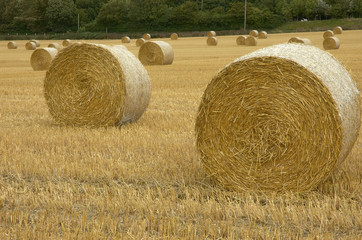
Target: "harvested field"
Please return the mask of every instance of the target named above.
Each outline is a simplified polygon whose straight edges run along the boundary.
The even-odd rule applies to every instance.
[[[359,239],[362,235],[361,209],[362,195],[362,130],[350,154],[332,178],[307,195],[296,195],[292,193],[263,195],[250,192],[238,193],[226,190],[212,182],[203,169],[196,151],[194,125],[199,104],[206,86],[221,68],[237,58],[260,48],[286,42],[293,36],[310,39],[314,46],[323,49],[322,32],[268,34],[268,38],[258,42],[257,46],[243,47],[235,44],[235,36],[218,36],[218,47],[208,47],[205,43],[205,37],[195,38],[178,38],[177,42],[169,39],[151,39],[168,42],[174,49],[174,60],[172,65],[145,66],[151,81],[151,99],[147,110],[137,122],[119,127],[98,128],[64,127],[56,124],[49,113],[44,96],[43,83],[45,72],[33,71],[29,61],[33,51],[28,51],[23,47],[13,50],[7,50],[7,41],[0,41],[0,231],[0,239],[274,239]],[[334,56],[350,71],[360,90],[362,90],[362,41],[362,31],[346,31],[338,37],[342,43],[339,49],[328,51]],[[118,46],[119,40],[86,41]],[[139,49],[135,44],[127,44],[127,49],[137,56]],[[42,47],[54,41],[41,40]],[[27,41],[16,41],[19,46],[24,46]]]

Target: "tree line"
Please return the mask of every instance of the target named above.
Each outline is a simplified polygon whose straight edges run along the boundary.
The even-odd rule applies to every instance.
[[[238,29],[243,28],[245,0],[0,0],[0,32],[40,33],[51,32],[101,31],[118,32],[146,31],[199,31],[211,29],[218,30]],[[334,18],[362,17],[362,0],[247,0],[247,28],[271,29],[289,21],[298,21],[302,19],[319,20]]]

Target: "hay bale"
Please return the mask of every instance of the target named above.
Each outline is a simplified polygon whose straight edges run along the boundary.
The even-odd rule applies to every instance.
[[[26,50],[35,50],[36,48],[36,43],[32,41],[31,42],[27,42],[25,45]]]
[[[7,48],[10,49],[17,49],[17,43],[14,41],[10,41],[9,43],[8,41]]]
[[[124,36],[124,38],[123,36],[121,40],[122,42],[123,43],[130,43],[131,39],[130,41],[130,37],[126,36]]]
[[[34,42],[36,45],[36,47],[40,47],[40,41],[38,40],[33,39],[29,42]]]
[[[141,46],[139,50],[138,57],[142,64],[147,65],[165,65],[172,64],[174,58],[174,54],[173,49],[171,45],[163,41],[151,41],[145,43]]]
[[[333,31],[329,30],[328,30],[324,32],[323,37],[325,39],[331,37],[335,36],[334,35]]]
[[[207,32],[207,36],[208,38],[212,37],[216,37],[216,32],[214,31],[209,31]]]
[[[258,37],[259,33],[257,30],[251,30],[249,33],[249,35],[254,37]]]
[[[142,38],[146,40],[150,40],[151,39],[151,35],[147,33],[143,34]]]
[[[266,39],[267,37],[267,32],[266,31],[262,31],[258,34],[258,38],[261,39]]]
[[[38,48],[40,49],[36,49],[32,54],[30,60],[31,65],[34,71],[41,71],[48,70],[52,62],[56,56],[58,52],[59,51],[55,48]]]
[[[65,41],[64,39],[62,43],[63,47],[67,47],[71,45],[72,43],[70,39],[65,39]]]
[[[210,46],[216,46],[218,43],[218,39],[215,37],[208,37],[207,40],[207,45]]]
[[[239,36],[236,40],[237,45],[245,45],[245,43],[247,36]]]
[[[288,43],[298,43],[306,45],[312,45],[312,44],[311,40],[306,38],[293,37],[289,39]]]
[[[178,34],[176,33],[172,33],[170,36],[171,40],[177,40],[178,38]]]
[[[143,45],[146,41],[144,38],[140,38],[136,40],[136,46],[139,47]]]
[[[323,45],[324,49],[326,50],[339,49],[340,45],[340,40],[336,37],[330,37],[325,39],[324,38]]]
[[[334,27],[333,30],[334,34],[342,34],[343,32],[343,31],[342,27],[338,26]]]
[[[256,46],[257,44],[257,38],[252,36],[248,36],[245,41],[245,45],[250,46]]]
[[[56,43],[51,43],[47,46],[50,48],[54,48],[58,50],[58,52],[61,48],[60,44]]]
[[[150,81],[147,72],[137,58],[130,52],[123,47],[113,46],[114,47],[98,44],[86,44],[74,44],[62,50],[54,60],[46,74],[44,85],[45,98],[51,114],[55,121],[62,125],[83,126],[116,126],[135,121],[139,119],[147,108],[150,98]]]
[[[347,156],[357,138],[360,122],[360,106],[359,91],[347,70],[332,55],[315,47],[298,44],[281,44],[256,51],[235,60],[229,64],[214,77],[205,90],[200,104],[195,127],[197,148],[205,171],[216,181],[228,189],[239,191],[251,190],[264,192],[273,191],[281,192],[292,191],[301,193],[310,191],[326,179],[330,174]]]

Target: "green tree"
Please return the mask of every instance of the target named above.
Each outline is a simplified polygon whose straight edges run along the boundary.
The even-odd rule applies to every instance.
[[[351,4],[351,13],[353,17],[357,17],[358,18],[362,17],[362,0],[353,0]]]
[[[186,2],[180,5],[173,9],[172,14],[170,18],[171,24],[177,26],[182,26],[187,29],[189,27],[193,26],[193,29],[195,29],[195,24],[198,24],[198,17],[199,7],[197,3],[195,2],[190,1],[186,1]]]
[[[56,32],[60,32],[72,30],[76,30],[76,18],[75,11],[76,9],[73,1],[71,0],[49,0],[47,9],[46,10],[46,18],[48,22],[47,26],[49,30]]]
[[[97,23],[106,27],[112,31],[111,27],[119,25],[127,21],[128,9],[128,7],[126,1],[122,0],[110,0],[108,3],[104,4],[99,13],[96,19]]]

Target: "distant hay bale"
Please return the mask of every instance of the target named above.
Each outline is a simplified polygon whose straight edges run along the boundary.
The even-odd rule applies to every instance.
[[[151,41],[145,43],[141,46],[139,50],[138,57],[142,64],[147,65],[165,65],[172,64],[174,58],[174,54],[173,49],[171,45],[163,41]]]
[[[254,37],[258,37],[259,33],[257,30],[251,30],[249,33],[249,35]]]
[[[130,41],[130,37],[126,36],[124,36],[124,38],[123,36],[121,40],[122,42],[123,43],[130,43],[131,39]]]
[[[62,125],[99,127],[100,126],[116,126],[131,122],[137,121],[142,115],[147,108],[150,98],[150,81],[147,72],[137,58],[130,52],[123,47],[113,46],[114,47],[98,44],[86,44],[74,44],[62,50],[54,60],[46,74],[44,82],[44,91],[46,102],[49,108],[50,113],[57,123]]]
[[[143,45],[146,41],[144,38],[138,38],[136,41],[136,46],[139,47]]]
[[[336,37],[330,37],[325,39],[324,38],[323,45],[324,49],[326,50],[339,49],[340,45],[340,40]]]
[[[70,39],[65,39],[65,41],[64,39],[62,43],[63,47],[67,47],[71,45],[72,43]]]
[[[250,46],[256,46],[257,44],[257,38],[252,36],[248,36],[245,41],[245,45]]]
[[[298,37],[293,37],[289,39],[288,43],[294,43],[299,40],[301,39]]]
[[[50,66],[52,62],[56,56],[58,52],[59,51],[55,48],[38,48],[40,49],[36,49],[32,54],[30,60],[31,65],[34,71],[43,71],[49,69]]]
[[[210,46],[216,46],[218,43],[218,39],[215,37],[208,37],[207,40],[207,45]]]
[[[146,40],[150,40],[151,39],[151,35],[148,33],[144,33],[146,34],[143,34],[142,38]]]
[[[331,37],[335,36],[334,35],[333,31],[329,30],[328,30],[324,32],[323,37],[325,39]]]
[[[10,49],[17,49],[17,43],[14,41],[10,41],[9,43],[8,41],[7,48]]]
[[[216,37],[216,32],[214,31],[208,31],[207,33],[207,37],[210,37],[208,38],[212,37]]]
[[[36,47],[40,47],[40,41],[38,40],[33,39],[29,42],[34,42],[36,45]]]
[[[266,39],[267,37],[267,32],[266,31],[262,31],[258,34],[258,38],[261,39]]]
[[[36,43],[32,41],[31,42],[27,42],[25,45],[26,50],[35,50],[36,48]]]
[[[311,40],[306,38],[293,37],[289,39],[288,43],[298,43],[306,45],[312,45],[312,44]]]
[[[54,48],[58,50],[58,52],[61,48],[60,44],[56,43],[51,43],[47,46],[50,48]]]
[[[245,45],[245,43],[247,36],[240,36],[238,37],[237,37],[236,41],[237,45]]]
[[[342,34],[343,32],[343,31],[342,27],[338,26],[334,27],[333,30],[334,34]]]
[[[331,173],[343,162],[357,139],[360,123],[360,105],[359,92],[353,80],[341,63],[328,53],[313,46],[297,44],[280,44],[252,52],[235,60],[219,71],[206,88],[199,107],[195,128],[197,150],[206,173],[217,182],[228,189],[239,191],[287,192],[292,191],[301,193],[311,191],[320,183],[326,180]]]
[[[178,34],[176,33],[172,33],[170,36],[171,40],[177,40],[178,38]]]

